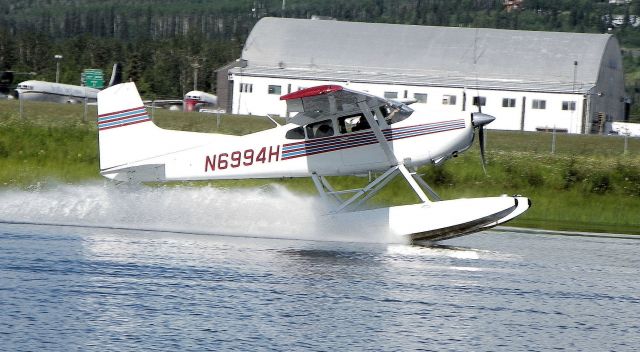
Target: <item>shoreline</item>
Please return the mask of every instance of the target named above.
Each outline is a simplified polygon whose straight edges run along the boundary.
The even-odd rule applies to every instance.
[[[625,239],[640,240],[640,235],[634,234],[615,233],[593,232],[568,231],[550,230],[538,228],[530,228],[507,226],[496,226],[488,231],[503,232],[513,232],[527,234],[547,234],[563,236],[576,237],[606,238]]]

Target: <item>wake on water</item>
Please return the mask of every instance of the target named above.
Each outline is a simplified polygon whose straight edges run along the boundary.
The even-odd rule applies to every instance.
[[[391,233],[370,233],[360,226],[346,227],[325,216],[327,208],[318,197],[296,194],[279,185],[247,189],[223,189],[210,186],[199,187],[185,186],[164,186],[160,187],[121,185],[106,182],[80,185],[50,185],[24,190],[11,189],[0,191],[0,222],[11,223],[46,224],[183,232],[187,233],[317,240],[372,242],[399,242]]]

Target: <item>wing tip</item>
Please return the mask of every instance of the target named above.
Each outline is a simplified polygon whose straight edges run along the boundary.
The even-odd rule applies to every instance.
[[[298,99],[315,96],[327,94],[343,90],[343,87],[339,85],[321,85],[307,88],[281,96],[279,100],[285,100]]]

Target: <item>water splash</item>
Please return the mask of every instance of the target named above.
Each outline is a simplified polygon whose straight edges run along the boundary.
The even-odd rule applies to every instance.
[[[316,240],[332,240],[364,242],[387,242],[394,237],[388,233],[371,233],[360,227],[347,228],[336,225],[324,215],[326,207],[318,197],[296,194],[279,185],[246,189],[223,189],[210,186],[197,187],[185,186],[165,186],[159,187],[119,185],[106,182],[101,183],[74,185],[51,185],[24,190],[9,189],[0,191],[0,221],[11,222],[128,228],[225,235],[271,237]]]

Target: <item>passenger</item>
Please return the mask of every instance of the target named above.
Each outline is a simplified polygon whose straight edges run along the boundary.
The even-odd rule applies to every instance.
[[[352,131],[353,132],[369,129],[370,127],[369,123],[368,122],[365,117],[361,116],[356,124],[353,126]]]

